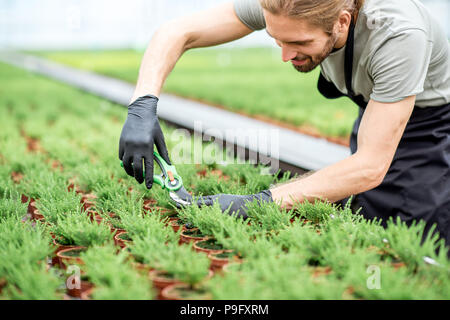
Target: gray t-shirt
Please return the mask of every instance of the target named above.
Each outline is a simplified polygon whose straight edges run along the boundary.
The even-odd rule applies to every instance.
[[[364,5],[361,9],[355,27],[355,36],[353,70],[353,89],[355,94],[363,96],[367,103],[370,99],[380,102],[397,102],[409,96],[416,95],[416,106],[423,107],[440,106],[450,103],[450,45],[443,29],[432,16],[423,4],[416,0],[366,0]],[[345,47],[332,53],[321,63],[321,72],[327,80],[333,82],[342,93],[347,94],[345,82],[344,67]],[[252,30],[260,30],[265,28],[265,22],[263,12],[258,0],[235,0],[234,7],[239,19]]]

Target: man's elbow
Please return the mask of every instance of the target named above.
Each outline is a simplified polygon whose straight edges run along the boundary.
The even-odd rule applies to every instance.
[[[383,181],[386,175],[386,171],[380,168],[375,167],[371,167],[364,170],[363,174],[365,183],[367,190],[367,191],[375,188],[382,184]]]
[[[361,176],[365,191],[373,189],[381,185],[385,178],[390,166],[390,162],[383,160],[372,159],[371,161],[365,161],[360,167]]]

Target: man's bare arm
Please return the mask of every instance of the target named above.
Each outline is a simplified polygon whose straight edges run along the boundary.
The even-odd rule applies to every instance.
[[[415,95],[396,103],[381,103],[374,101],[370,101],[363,115],[358,134],[358,149],[355,154],[333,165],[318,171],[306,178],[279,186],[275,186],[271,191],[273,199],[284,207],[291,208],[295,202],[301,202],[305,200],[312,202],[316,199],[327,200],[331,202],[335,202],[350,196],[370,190],[381,184],[391,164],[397,148],[415,104]]]
[[[135,101],[138,97],[148,94],[152,94],[158,97],[166,79],[183,53],[189,49],[195,48],[212,46],[232,41],[244,37],[253,31],[242,23],[237,16],[234,10],[233,3],[229,2],[210,9],[206,10],[168,22],[159,28],[152,38],[143,58],[140,69],[136,88],[131,101]]]

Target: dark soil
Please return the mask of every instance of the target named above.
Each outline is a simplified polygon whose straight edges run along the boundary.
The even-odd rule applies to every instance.
[[[123,233],[119,235],[118,238],[122,240],[128,241],[132,241],[132,240],[128,234],[129,233]]]
[[[204,296],[208,293],[205,289],[199,288],[182,287],[178,287],[173,291],[177,292],[181,299],[182,298],[188,298],[196,300],[200,300],[204,299]]]
[[[222,250],[223,248],[223,246],[214,239],[209,239],[207,240],[198,242],[196,245],[201,248],[205,249],[216,250]]]
[[[145,263],[144,258],[142,256],[136,255],[132,255],[134,259],[137,263]],[[128,250],[130,249],[128,248],[127,248]]]
[[[167,279],[171,279],[169,280],[175,279],[175,276],[173,274],[165,272],[159,272],[155,275],[159,278]]]
[[[60,253],[60,255],[61,255],[65,257],[79,257],[82,252],[86,251],[86,249],[74,249],[76,250],[72,250]]]
[[[188,230],[185,230],[183,233],[183,235],[188,236],[201,238],[206,236],[204,235],[197,229],[192,231]]]
[[[180,226],[183,226],[185,223],[181,220],[175,220],[175,223]]]
[[[227,259],[231,258],[237,254],[234,252],[221,252],[223,253],[216,254],[212,257],[219,259]]]

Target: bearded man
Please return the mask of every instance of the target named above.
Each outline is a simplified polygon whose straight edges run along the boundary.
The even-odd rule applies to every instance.
[[[276,202],[282,207],[291,208],[295,202],[322,200],[344,204],[350,196],[357,195],[352,207],[361,209],[360,214],[369,219],[378,218],[385,223],[389,218],[400,219],[409,223],[420,220],[426,221],[425,235],[434,224],[441,237],[450,245],[450,48],[446,35],[434,18],[418,0],[236,0],[211,9],[167,23],[156,32],[143,58],[138,81],[120,141],[119,156],[127,173],[151,189],[153,172],[153,143],[166,161],[170,162],[156,113],[158,98],[164,81],[182,54],[188,49],[216,45],[239,39],[257,30],[265,29],[281,48],[282,61],[291,63],[298,72],[309,72],[320,66],[321,71],[317,89],[328,99],[347,96],[359,106],[359,115],[354,124],[350,140],[351,156],[305,177],[252,195],[236,195],[222,194],[204,197],[199,200],[199,205],[210,205],[217,201],[224,211],[246,217],[248,201]],[[143,178],[143,160],[146,171]]]

